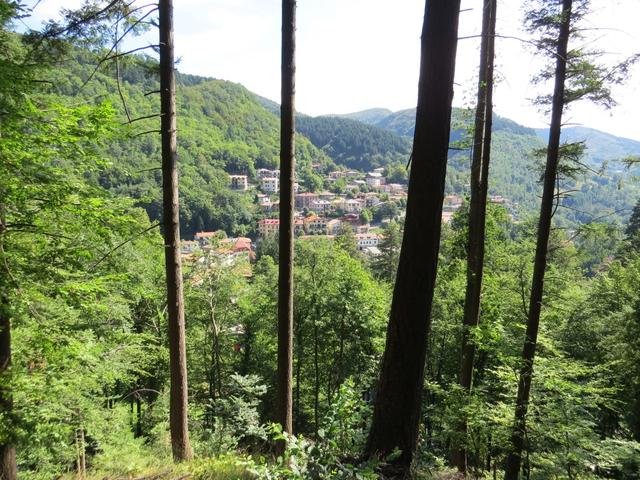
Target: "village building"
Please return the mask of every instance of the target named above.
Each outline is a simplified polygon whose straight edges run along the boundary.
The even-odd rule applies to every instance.
[[[195,241],[202,247],[208,246],[212,239],[222,238],[226,235],[224,232],[216,231],[203,232],[197,232],[194,236]]]
[[[261,179],[261,185],[263,192],[268,193],[279,193],[279,177],[265,177]]]
[[[342,218],[343,223],[347,223],[354,227],[358,226],[360,222],[360,215],[357,213],[346,213]]]
[[[307,235],[312,235],[327,234],[327,222],[326,218],[317,216],[315,215],[311,215],[303,220],[304,224],[304,230]]]
[[[246,191],[248,188],[248,179],[247,175],[230,175],[231,189],[235,190]]]
[[[237,238],[228,238],[220,240],[220,245],[216,250],[216,254],[237,258],[245,258],[248,260],[252,260],[254,255],[250,237],[239,237]]]
[[[379,196],[375,193],[371,192],[364,194],[364,203],[366,208],[371,208],[381,203]]]
[[[198,241],[182,240],[180,246],[182,256],[191,254],[196,251],[200,248],[200,244]]]
[[[326,191],[322,191],[324,192],[318,192],[317,195],[319,200],[322,200],[331,201],[336,198],[336,194],[332,192]]]
[[[380,249],[376,246],[369,246],[371,247],[366,247],[363,249],[363,253],[368,256],[374,257],[376,256],[380,256],[382,253]]]
[[[273,202],[269,201],[264,203],[260,204],[262,211],[268,213],[278,211],[280,202],[278,201]]]
[[[332,210],[332,203],[326,200],[322,200],[318,199],[318,200],[313,201],[310,206],[310,209],[317,213],[326,213]]]
[[[265,237],[277,234],[279,230],[279,226],[280,220],[278,219],[273,219],[269,218],[267,219],[263,219],[258,221],[258,232],[261,237]]]
[[[385,184],[385,179],[380,172],[368,172],[366,178],[366,184],[373,188],[380,187]]]
[[[371,233],[358,233],[355,234],[358,250],[363,251],[367,248],[372,247],[378,247],[380,240],[380,235]]]
[[[342,203],[342,210],[347,213],[360,212],[363,208],[363,202],[358,199],[345,199]]]
[[[313,202],[318,200],[318,195],[314,193],[306,192],[302,193],[295,194],[295,207],[299,209],[310,209]]]
[[[406,192],[406,185],[402,184],[394,183],[390,183],[392,184],[385,184],[384,189],[387,193],[392,194],[402,194]]]
[[[330,235],[338,235],[341,230],[342,225],[342,221],[338,219],[332,219],[327,221],[326,226],[327,234]]]
[[[256,175],[259,180],[261,180],[264,178],[279,178],[280,176],[280,170],[271,170],[263,168],[261,168],[256,171]]]
[[[445,195],[443,202],[443,209],[447,211],[454,211],[461,207],[463,202],[462,198],[456,195]]]

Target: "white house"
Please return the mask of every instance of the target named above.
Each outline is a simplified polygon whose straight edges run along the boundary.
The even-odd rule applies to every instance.
[[[372,187],[379,187],[385,183],[384,178],[380,172],[374,172],[376,171],[367,173],[366,181],[367,185],[371,186]]]
[[[230,175],[231,189],[245,191],[248,187],[248,179],[247,175]]]
[[[263,192],[268,193],[279,193],[279,177],[265,177],[261,179],[261,184]]]
[[[361,200],[357,199],[345,199],[343,203],[343,211],[347,213],[352,213],[361,211],[363,207],[363,203]]]
[[[380,240],[380,234],[364,233],[359,233],[355,235],[357,243],[358,250],[363,251],[366,249],[373,247],[378,247]]]
[[[268,178],[275,177],[279,178],[280,176],[280,170],[271,170],[263,168],[261,168],[256,171],[257,178],[261,180],[264,178]]]
[[[314,200],[316,201],[312,201],[310,205],[310,209],[317,213],[324,213],[330,211],[332,206],[331,202],[330,202],[326,200]]]

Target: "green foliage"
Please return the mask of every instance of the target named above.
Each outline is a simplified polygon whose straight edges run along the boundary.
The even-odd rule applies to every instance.
[[[374,470],[375,464],[371,462],[359,465],[349,463],[338,457],[337,453],[330,443],[325,443],[324,438],[314,443],[301,437],[290,436],[282,432],[279,425],[271,425],[271,439],[275,441],[286,441],[286,446],[284,455],[277,458],[274,463],[268,463],[264,459],[249,469],[261,479],[268,480],[371,480],[379,478]]]
[[[400,253],[400,249],[402,242],[402,235],[401,226],[396,222],[391,221],[385,226],[379,246],[381,254],[373,259],[371,263],[371,267],[373,271],[378,278],[387,282],[392,283],[395,279]]]
[[[242,376],[235,374],[231,374],[223,397],[212,399],[209,404],[205,406],[206,414],[212,417],[210,422],[213,428],[205,430],[206,438],[204,442],[206,446],[200,454],[206,456],[212,456],[231,451],[241,446],[246,448],[257,441],[266,439],[266,432],[261,424],[257,408],[261,398],[266,393],[267,387],[259,383],[260,379],[255,375]]]
[[[363,392],[359,391],[355,382],[351,377],[340,386],[324,420],[322,429],[319,431],[319,435],[332,449],[338,457],[347,457],[356,455],[363,450],[368,432],[372,406],[363,400]]]
[[[364,124],[354,120],[338,117],[311,117],[299,115],[296,121],[296,129],[310,140],[317,147],[321,149],[338,164],[357,170],[368,170],[394,162],[399,163],[407,162],[410,151],[410,142],[384,129]]]
[[[222,229],[233,234],[252,232],[256,212],[251,194],[231,190],[228,174],[247,174],[254,183],[256,168],[277,168],[279,160],[279,123],[277,117],[266,110],[253,94],[240,85],[225,81],[178,74],[177,106],[178,110],[178,145],[180,158],[181,222],[183,235],[190,235],[198,231]],[[102,152],[112,160],[111,168],[100,173],[98,179],[101,185],[119,194],[135,198],[154,221],[161,218],[160,138],[157,134],[159,103],[158,98],[144,94],[158,89],[157,62],[147,57],[126,57],[120,60],[120,87],[124,95],[121,102],[113,67],[107,62],[95,73],[88,84],[84,84],[94,70],[99,57],[82,50],[73,50],[73,56],[51,75],[55,87],[51,93],[60,102],[77,102],[79,98],[91,102],[108,100],[116,106],[119,120],[138,119],[129,128],[130,134],[106,145]],[[301,135],[297,141],[297,162],[305,186],[311,190],[319,188],[319,178],[311,172],[311,163],[319,163],[326,169],[331,160]]]
[[[627,226],[625,230],[625,234],[627,239],[630,244],[635,250],[640,251],[640,199],[635,206],[629,219]]]

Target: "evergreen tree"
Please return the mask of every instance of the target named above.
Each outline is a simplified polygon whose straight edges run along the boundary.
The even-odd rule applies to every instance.
[[[192,458],[188,427],[188,397],[183,282],[180,246],[180,231],[177,152],[176,117],[176,91],[174,57],[173,0],[159,0],[160,78],[163,192],[163,227],[165,242],[165,254],[170,355],[171,385],[170,408],[170,421],[173,456],[176,461],[183,461]]]
[[[411,463],[417,443],[422,407],[422,396],[427,340],[430,324],[430,314],[434,290],[440,238],[441,217],[449,139],[460,0],[430,0],[426,2],[422,39],[421,61],[416,122],[403,240],[391,307],[386,343],[374,409],[372,424],[366,448],[367,456],[385,457],[398,448],[402,453],[396,462],[401,470],[406,470]]]
[[[470,182],[471,186],[470,199],[467,256],[467,280],[463,321],[463,331],[461,365],[459,381],[465,395],[470,392],[472,385],[475,351],[475,345],[471,338],[471,329],[477,326],[480,320],[480,304],[484,263],[486,213],[490,155],[492,133],[493,101],[492,103],[495,32],[497,0],[485,0],[483,7],[482,35],[476,111],[473,140],[473,151]],[[466,473],[467,467],[466,442],[467,424],[466,419],[462,417],[460,427],[460,446],[454,446],[453,453],[454,461],[461,472]]]
[[[505,480],[515,480],[519,478],[526,435],[526,422],[544,293],[545,275],[550,248],[549,244],[553,216],[563,197],[559,184],[560,176],[573,177],[585,169],[580,159],[585,150],[582,142],[564,144],[560,143],[563,114],[571,103],[581,100],[589,100],[607,108],[613,106],[610,89],[611,84],[622,82],[631,63],[636,61],[637,57],[633,57],[612,68],[608,68],[593,63],[594,53],[578,48],[569,48],[570,41],[580,38],[579,22],[588,12],[589,0],[543,0],[529,12],[526,18],[529,28],[540,36],[538,44],[543,52],[549,53],[552,48],[555,67],[546,69],[539,75],[538,80],[554,80],[553,95],[539,98],[538,103],[551,106],[551,118],[548,143],[546,150],[546,164],[543,176],[543,189],[537,233],[537,239],[525,337],[516,403],[514,424],[511,439],[511,446],[505,471]]]
[[[629,219],[625,232],[627,239],[631,245],[635,250],[640,250],[640,199],[635,206]]]
[[[282,0],[282,50],[281,73],[281,103],[280,164],[281,175],[280,192],[279,257],[278,300],[278,394],[277,417],[285,433],[293,434],[292,407],[293,337],[294,293],[294,217],[295,149],[295,39],[296,17],[296,0]]]
[[[400,226],[397,222],[391,221],[385,227],[378,247],[380,251],[380,255],[376,257],[372,260],[372,269],[378,278],[390,283],[395,279],[400,253],[402,238],[402,234]]]

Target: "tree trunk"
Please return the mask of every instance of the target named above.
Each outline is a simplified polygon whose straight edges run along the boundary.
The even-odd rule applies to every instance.
[[[0,375],[6,374],[11,362],[11,344],[10,321],[7,311],[4,292],[0,292],[2,305],[0,305]],[[9,442],[0,445],[0,480],[15,480],[17,476],[16,454],[15,447]],[[5,418],[11,415],[13,404],[10,392],[3,388],[0,391],[0,410]]]
[[[8,376],[8,371],[11,364],[11,323],[9,311],[8,284],[9,272],[5,271],[0,274],[0,377]],[[17,476],[16,451],[14,446],[8,437],[6,443],[0,444],[0,480],[16,480]],[[0,412],[6,420],[10,419],[12,414],[13,404],[11,393],[7,388],[0,388]],[[3,206],[0,204],[0,261],[6,255],[3,244],[5,227],[5,220]]]
[[[79,478],[84,479],[86,476],[86,450],[84,430],[83,428],[80,428],[77,433],[79,455],[78,460],[78,472]]]
[[[440,239],[441,217],[449,139],[460,0],[428,0],[425,7],[418,101],[404,234],[387,332],[385,349],[371,427],[365,452],[369,457],[386,456],[399,447],[402,452],[396,463],[403,469],[410,465],[416,445],[420,418],[426,350],[430,324]]]
[[[464,394],[469,395],[472,386],[475,351],[475,344],[471,338],[471,329],[480,323],[480,306],[483,271],[486,213],[493,108],[492,103],[495,34],[497,0],[484,0],[477,104],[475,118],[473,152],[471,168],[471,182],[468,240],[466,293],[464,306],[461,368],[459,382]],[[466,414],[463,410],[459,429],[459,441],[454,447],[452,454],[453,461],[460,472],[467,473],[467,453],[466,448],[467,426]]]
[[[136,406],[136,426],[135,437],[138,438],[142,436],[142,402],[141,398],[138,393],[135,400]]]
[[[171,387],[170,396],[170,425],[173,456],[175,461],[183,461],[192,458],[188,428],[188,400],[183,284],[180,249],[179,200],[178,185],[175,82],[174,61],[173,0],[159,0],[160,74],[162,162],[163,182],[163,225],[164,229],[168,319]]]
[[[293,272],[294,250],[294,229],[293,218],[294,208],[295,154],[295,25],[296,0],[282,0],[282,11],[281,118],[280,168],[281,170],[280,197],[278,308],[278,421],[286,433],[292,434],[292,380],[293,346]]]
[[[505,480],[515,480],[519,479],[526,429],[526,416],[528,407],[542,302],[544,290],[544,279],[553,210],[559,153],[565,86],[567,53],[570,30],[572,0],[562,0],[562,20],[560,26],[556,55],[555,82],[545,172],[538,231],[526,334],[522,355],[522,361],[516,403],[514,424],[511,439],[511,450],[508,456],[505,471]]]
[[[317,439],[318,435],[319,425],[319,405],[320,381],[319,347],[318,319],[314,318],[313,328],[314,336],[314,432]]]
[[[303,352],[301,329],[301,321],[299,317],[296,324],[296,346],[297,350],[296,367],[296,372],[295,387],[296,393],[295,400],[295,418],[296,432],[300,432],[301,412],[301,384]]]

